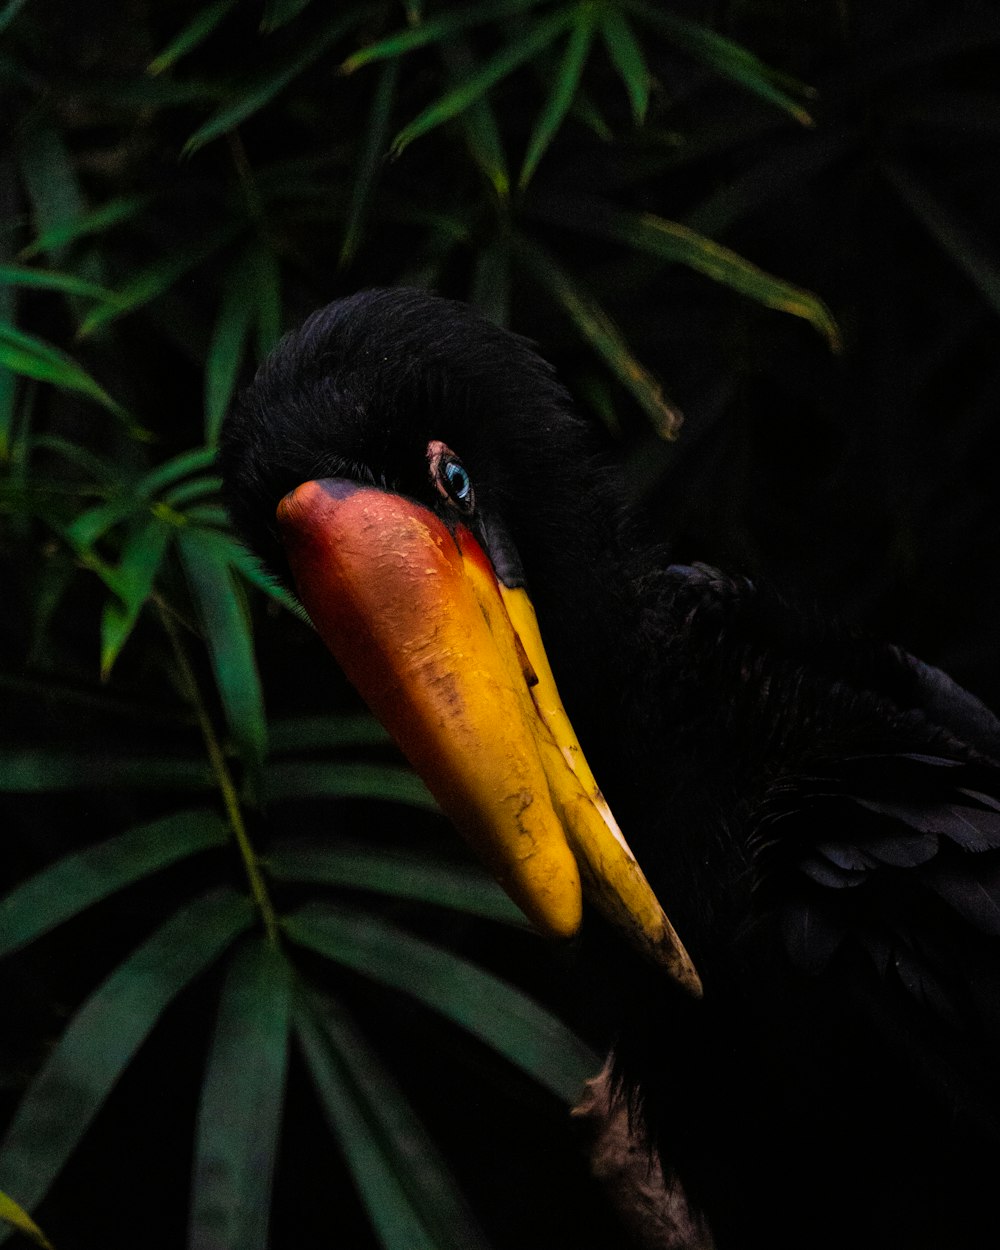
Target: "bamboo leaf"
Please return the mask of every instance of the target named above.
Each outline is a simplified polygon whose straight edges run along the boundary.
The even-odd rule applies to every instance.
[[[571,1104],[578,1098],[582,1083],[601,1066],[598,1057],[554,1016],[516,988],[462,958],[383,921],[338,907],[310,905],[286,919],[283,927],[290,939],[379,982],[416,998],[473,1034],[560,1098]]]
[[[6,31],[11,23],[28,1],[26,0],[7,0],[0,11],[0,34]]]
[[[165,492],[161,501],[171,509],[179,508],[194,499],[199,499],[209,494],[217,494],[222,488],[222,479],[215,475],[207,475],[193,478]]]
[[[213,788],[213,778],[207,764],[199,758],[178,758],[158,756],[119,756],[90,752],[75,752],[44,748],[27,748],[0,752],[0,793],[41,793],[59,791],[129,789],[209,790]]]
[[[242,896],[227,890],[206,895],[178,911],[106,978],[81,1006],[29,1086],[0,1147],[0,1188],[15,1193],[29,1210],[43,1198],[114,1087],[170,1002],[200,973],[253,921],[250,903]]]
[[[509,325],[511,273],[510,255],[506,245],[496,243],[480,251],[475,268],[471,302],[481,309],[495,324],[505,327]]]
[[[121,420],[129,420],[124,409],[87,373],[70,357],[48,343],[27,334],[11,325],[0,323],[0,364],[15,373],[57,386],[83,395],[101,405]]]
[[[108,677],[117,658],[136,625],[142,608],[150,596],[171,536],[171,528],[154,515],[135,527],[126,539],[115,573],[113,588],[117,598],[108,601],[103,608],[101,626],[101,679]]]
[[[147,72],[153,75],[158,75],[175,64],[180,59],[202,43],[215,30],[231,9],[236,6],[237,0],[216,0],[198,9],[191,21],[182,29],[159,55],[155,57],[148,67]]]
[[[304,751],[340,749],[346,746],[360,746],[383,745],[391,742],[390,735],[370,713],[346,714],[335,715],[300,716],[270,721],[270,738],[272,754],[286,754]]]
[[[23,1209],[7,1194],[0,1192],[0,1220],[21,1232],[45,1250],[55,1250],[40,1228]],[[0,13],[0,30],[3,26],[3,13]]]
[[[270,33],[293,20],[310,4],[312,0],[266,0],[261,27],[263,31]]]
[[[114,198],[96,209],[64,222],[58,223],[41,232],[34,242],[20,251],[20,259],[26,260],[40,254],[61,249],[70,243],[92,234],[102,234],[110,228],[134,217],[151,202],[152,197],[148,195],[133,195]]]
[[[261,109],[316,61],[326,54],[330,48],[368,16],[368,9],[364,7],[352,10],[342,15],[292,57],[284,59],[279,65],[253,77],[244,83],[236,98],[227,102],[190,136],[183,148],[183,155],[190,155],[214,139],[231,130]]]
[[[351,73],[372,62],[388,59],[397,59],[409,52],[431,44],[453,39],[465,30],[518,15],[534,7],[541,0],[485,0],[481,3],[451,10],[368,45],[345,60],[341,67],[342,72]]]
[[[346,1074],[337,1062],[327,1037],[307,1005],[297,1003],[295,1018],[296,1033],[329,1127],[338,1143],[383,1250],[438,1250],[423,1224]]]
[[[718,34],[707,27],[678,16],[664,7],[655,7],[644,0],[622,0],[622,4],[639,18],[664,30],[676,45],[717,73],[784,111],[802,125],[812,127],[815,123],[807,110],[782,87],[789,88],[801,96],[811,96],[816,93],[805,84],[767,65],[746,48]]]
[[[59,132],[52,128],[43,126],[33,129],[22,137],[18,147],[18,156],[22,174],[32,205],[36,228],[39,235],[80,220],[86,214],[85,202],[76,177],[75,166]]]
[[[585,1],[579,7],[570,33],[562,60],[557,71],[546,103],[536,122],[528,144],[519,179],[519,187],[522,191],[527,185],[539,162],[553,140],[575,98],[593,38],[595,19],[594,5]]]
[[[117,836],[65,857],[36,874],[0,901],[0,956],[8,955],[91,906],[140,879],[200,851],[225,844],[228,838],[226,825],[212,809],[202,808],[183,811],[136,826]]]
[[[510,176],[502,139],[495,115],[487,97],[483,96],[471,104],[460,116],[469,153],[487,178],[499,198],[504,201],[510,194]],[[443,45],[441,50],[442,58],[449,74],[449,81],[454,85],[470,72],[474,62],[466,41],[456,39]]]
[[[396,135],[391,148],[397,157],[411,142],[461,113],[498,82],[531,59],[556,38],[573,21],[575,9],[570,6],[539,20],[534,27],[508,43],[490,59],[478,65],[449,91],[425,109]]]
[[[724,246],[680,224],[649,213],[633,213],[594,201],[566,203],[553,200],[537,207],[538,214],[549,220],[627,245],[635,250],[669,261],[680,262],[764,305],[805,319],[826,339],[832,351],[840,351],[841,341],[837,325],[824,303],[811,292],[771,275]]]
[[[603,11],[601,17],[601,33],[610,59],[628,94],[634,120],[639,125],[645,120],[649,99],[650,76],[643,52],[625,15],[616,7],[609,5]]]
[[[201,623],[230,732],[245,762],[253,772],[259,772],[267,748],[267,733],[262,690],[254,653],[250,624],[231,574],[225,547],[216,542],[209,530],[188,530],[178,533],[179,550]]]
[[[224,983],[198,1110],[188,1244],[191,1250],[266,1250],[271,1191],[283,1107],[290,1018],[291,971],[283,955],[273,944],[254,936],[235,951]]]
[[[404,1226],[415,1218],[434,1250],[486,1250],[486,1241],[467,1206],[454,1177],[403,1094],[341,1005],[300,991],[296,1003],[296,1029],[332,1129],[339,1142],[376,1231],[384,1247],[410,1247],[413,1233],[402,1231],[399,1215],[386,1208],[386,1174],[397,1182],[388,1187],[391,1195],[406,1200],[401,1207]],[[378,1159],[379,1178],[372,1177],[371,1159]]]
[[[42,269],[37,269],[21,266],[0,264],[0,284],[28,288],[52,290],[114,304],[118,298],[115,293],[99,285],[73,275]]]
[[[256,283],[255,305],[257,314],[256,331],[256,349],[258,361],[263,360],[271,351],[280,337],[282,318],[281,285],[280,268],[277,257],[272,249],[262,242],[254,249],[253,260]]]
[[[527,922],[518,908],[485,872],[473,867],[434,862],[425,856],[415,856],[358,846],[320,845],[278,848],[267,857],[268,872],[277,879],[363,890],[424,903],[521,927],[527,927]]]
[[[416,775],[404,767],[363,763],[335,763],[318,760],[314,761],[278,761],[268,769],[264,782],[265,795],[268,801],[277,802],[311,798],[368,798],[400,803],[432,811],[438,810],[434,800]]]
[[[206,357],[204,402],[205,408],[205,443],[211,447],[216,447],[222,423],[232,398],[254,315],[257,283],[250,259],[245,252],[230,269],[225,280],[222,298]]]
[[[363,135],[339,259],[340,266],[344,267],[352,260],[357,250],[379,173],[386,155],[390,121],[398,76],[398,62],[392,61],[382,66]]]
[[[585,339],[603,359],[621,383],[633,396],[651,419],[658,434],[665,439],[674,439],[683,419],[680,413],[665,397],[660,385],[632,353],[620,332],[597,302],[579,287],[548,253],[522,236],[515,236],[512,241],[519,256],[535,278],[564,309]]]
[[[303,609],[296,599],[269,574],[262,567],[254,556],[232,537],[212,530],[211,535],[220,554],[224,554],[229,564],[247,581],[297,616],[308,623],[308,619]],[[202,514],[191,508],[188,513],[189,518],[198,519]],[[228,522],[228,513],[224,519]]]

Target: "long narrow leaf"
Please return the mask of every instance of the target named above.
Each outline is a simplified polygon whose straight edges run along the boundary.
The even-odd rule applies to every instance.
[[[295,598],[269,574],[265,572],[257,560],[243,546],[230,536],[218,533],[214,529],[211,533],[217,549],[228,561],[231,567],[250,583],[301,619],[307,620],[304,610]],[[199,514],[193,509],[187,514],[193,519],[198,519]]]
[[[644,121],[649,101],[650,76],[642,50],[626,17],[618,8],[608,5],[602,12],[600,20],[602,36],[610,59],[627,91],[634,119],[638,125]]]
[[[285,754],[302,751],[339,749],[348,746],[362,746],[381,745],[392,741],[387,732],[375,718],[368,713],[346,714],[336,715],[299,716],[271,721],[270,730],[271,749],[273,754]]]
[[[0,265],[0,284],[37,289],[51,290],[114,304],[118,298],[115,293],[101,286],[74,275],[49,270],[13,265]]]
[[[262,691],[254,653],[250,624],[231,573],[225,550],[207,530],[179,530],[178,543],[186,574],[199,615],[230,732],[246,763],[254,772],[258,772],[266,752],[267,734]]]
[[[512,40],[489,60],[477,66],[453,88],[425,109],[396,135],[392,147],[393,153],[399,155],[411,142],[459,114],[480,98],[493,86],[535,56],[572,23],[575,12],[574,7],[567,7],[539,20],[531,30]]]
[[[45,1250],[55,1250],[40,1228],[23,1209],[20,1205],[5,1193],[0,1192],[0,1220],[21,1232]],[[2,29],[2,14],[0,14],[0,29]]]
[[[272,249],[262,240],[253,252],[255,284],[256,330],[256,351],[258,361],[263,360],[277,343],[281,330],[282,319],[281,274],[278,258]]]
[[[382,66],[363,134],[338,264],[345,266],[352,260],[357,250],[379,173],[386,155],[387,143],[398,74],[398,62],[392,61]]]
[[[146,521],[135,528],[125,541],[119,563],[115,570],[114,589],[116,597],[105,604],[101,622],[101,678],[107,678],[117,658],[136,625],[141,611],[151,594],[171,537],[171,528],[155,516],[150,516]]]
[[[434,811],[438,810],[435,802],[418,777],[407,769],[399,766],[356,763],[347,764],[318,761],[279,761],[270,767],[264,780],[265,794],[268,800],[275,802],[312,798],[364,798],[391,801]]]
[[[23,332],[11,325],[0,324],[0,366],[5,366],[13,372],[81,394],[101,405],[120,419],[127,419],[124,409],[85,371],[71,358],[53,346]]]
[[[674,439],[682,421],[681,413],[665,398],[660,385],[632,353],[621,334],[604,311],[591,296],[580,288],[546,251],[521,236],[515,236],[512,241],[522,261],[537,280],[563,308],[586,340],[603,359],[622,384],[633,396],[651,419],[657,432],[665,439]]]
[[[148,73],[156,75],[169,68],[185,55],[201,44],[214,30],[229,12],[236,6],[237,0],[214,0],[214,2],[199,8],[192,19],[171,41],[167,46],[148,66]]]
[[[592,5],[586,2],[580,6],[569,36],[564,54],[545,105],[536,122],[528,144],[519,178],[519,186],[522,190],[526,187],[540,160],[552,142],[575,98],[592,41],[595,21],[595,12]]]
[[[212,893],[181,909],[139,947],[92,993],[79,1009],[31,1083],[0,1146],[0,1188],[15,1194],[28,1210],[36,1206],[48,1190],[127,1067],[170,1002],[252,922],[250,902],[233,891]]]
[[[486,177],[502,201],[509,196],[511,181],[501,133],[493,110],[487,97],[483,96],[473,102],[460,115],[469,153]],[[441,54],[452,84],[457,84],[469,73],[473,62],[472,55],[465,41],[457,39],[442,45]]]
[[[267,1250],[271,1190],[282,1113],[290,1018],[291,971],[285,958],[271,943],[255,936],[235,952],[223,987],[209,1059],[202,1088],[197,1124],[188,1246],[192,1250]]]
[[[206,359],[204,400],[205,412],[205,442],[210,447],[216,446],[223,419],[231,401],[248,339],[255,308],[256,283],[250,259],[244,253],[228,272]]]
[[[306,1006],[297,1004],[295,1022],[297,1036],[329,1126],[340,1147],[383,1250],[438,1250],[412,1203],[401,1180],[368,1119],[356,1093],[336,1059],[319,1022]]]
[[[267,866],[270,874],[280,880],[332,885],[409,899],[521,927],[528,927],[523,914],[486,873],[472,868],[432,861],[425,858],[357,846],[325,845],[319,846],[279,848],[268,855]]]
[[[567,1103],[577,1100],[582,1083],[601,1066],[598,1057],[562,1023],[519,990],[468,961],[389,924],[346,909],[311,905],[285,919],[285,933],[294,941],[379,982],[417,998],[486,1043]]]
[[[89,907],[142,878],[184,858],[228,841],[227,827],[219,815],[207,807],[179,812],[139,825],[115,837],[65,857],[29,879],[0,901],[0,956],[8,955]]]
[[[114,198],[95,209],[71,220],[58,223],[41,232],[33,243],[24,248],[18,255],[23,261],[40,254],[57,250],[76,240],[92,234],[102,234],[110,228],[134,217],[150,203],[151,197],[147,195],[134,195]]]
[[[144,790],[158,789],[207,790],[213,788],[213,776],[204,760],[166,757],[126,757],[90,752],[74,752],[45,748],[27,748],[0,752],[0,793],[43,793],[51,791],[110,790],[117,788]]]
[[[317,1084],[329,1088],[329,1068],[334,1065],[344,1094],[349,1086],[359,1110],[420,1221],[430,1233],[435,1250],[486,1250],[487,1244],[451,1172],[406,1098],[340,1004],[301,994],[296,1005],[296,1025]],[[394,1223],[376,1200],[367,1205],[375,1228],[387,1225],[399,1236]],[[347,1156],[353,1143],[345,1141],[345,1125],[341,1122],[334,1128]],[[321,1056],[318,1052],[314,1020],[329,1050]],[[363,1199],[368,1195],[364,1177],[356,1174],[356,1182]],[[390,1245],[383,1232],[383,1244]]]

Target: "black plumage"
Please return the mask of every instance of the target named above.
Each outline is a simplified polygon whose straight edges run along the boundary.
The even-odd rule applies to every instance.
[[[606,947],[607,993],[617,999],[616,1071],[662,1155],[706,1213],[719,1247],[988,1246],[1000,1239],[1000,1202],[994,1191],[1000,1151],[1000,724],[978,700],[906,653],[787,605],[765,587],[700,566],[672,566],[635,538],[593,431],[532,347],[461,306],[412,291],[377,291],[336,302],[284,341],[241,398],[225,429],[221,459],[233,519],[276,574],[289,576],[272,517],[279,498],[304,480],[333,474],[370,482],[437,507],[423,461],[428,439],[441,439],[459,455],[475,483],[478,530],[486,547],[501,533],[520,558],[565,703],[618,820],[702,974],[704,999],[690,999],[592,920],[585,945]]]

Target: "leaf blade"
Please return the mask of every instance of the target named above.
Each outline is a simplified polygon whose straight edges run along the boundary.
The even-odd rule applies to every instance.
[[[581,5],[571,28],[562,60],[558,69],[545,105],[538,117],[529,140],[519,177],[519,190],[524,190],[543,156],[553,141],[575,98],[592,42],[594,30],[594,11],[592,5],[586,2]]]

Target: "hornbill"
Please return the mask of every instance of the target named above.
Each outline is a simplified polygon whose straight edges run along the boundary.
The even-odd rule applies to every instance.
[[[700,565],[669,565],[622,514],[616,481],[593,430],[533,346],[462,305],[410,289],[368,290],[318,310],[265,361],[228,418],[219,455],[233,521],[266,566],[296,589],[320,634],[451,817],[515,899],[543,931],[569,937],[581,926],[581,889],[588,901],[581,958],[593,953],[618,1019],[613,1069],[651,1141],[710,1225],[718,1247],[968,1247],[1000,1244],[1000,722],[974,697],[910,654],[784,602],[765,586]]]

